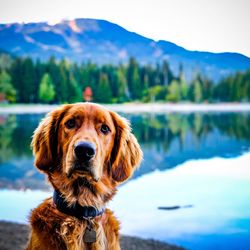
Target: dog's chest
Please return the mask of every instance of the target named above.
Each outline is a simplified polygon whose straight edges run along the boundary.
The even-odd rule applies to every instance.
[[[106,250],[106,237],[102,224],[95,221],[91,227],[92,228],[87,227],[87,223],[86,222],[76,223],[75,221],[71,221],[67,220],[62,224],[61,233],[66,244],[68,250]]]

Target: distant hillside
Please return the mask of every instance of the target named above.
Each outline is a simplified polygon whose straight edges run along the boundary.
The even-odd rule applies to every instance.
[[[117,25],[107,21],[91,19],[78,19],[69,21],[63,21],[55,25],[49,25],[48,23],[10,24],[0,24],[0,48],[13,54],[21,56],[30,56],[33,58],[48,59],[52,54],[57,58],[61,58],[65,57],[72,61],[80,62],[90,60],[99,63],[113,63],[126,62],[130,56],[136,57],[141,64],[161,62],[164,58],[169,61],[171,69],[177,74],[180,63],[182,63],[187,77],[190,79],[194,72],[199,71],[211,78],[215,80],[238,70],[250,69],[250,58],[240,54],[234,53],[214,53],[193,51],[189,51],[173,43],[166,41],[156,41],[128,31]]]

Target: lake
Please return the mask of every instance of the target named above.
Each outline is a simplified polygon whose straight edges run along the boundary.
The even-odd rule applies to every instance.
[[[209,112],[177,113],[141,113],[137,114],[127,113],[121,114],[131,121],[133,131],[138,139],[144,153],[144,161],[131,180],[121,186],[118,193],[109,205],[122,222],[122,233],[147,238],[153,238],[183,246],[189,249],[249,249],[250,243],[250,128],[250,112]],[[51,195],[51,189],[44,177],[33,166],[33,159],[30,147],[31,136],[44,114],[0,114],[0,219],[26,223],[29,211],[45,198]]]

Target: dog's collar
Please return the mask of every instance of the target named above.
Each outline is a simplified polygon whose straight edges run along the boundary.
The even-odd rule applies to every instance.
[[[56,207],[59,211],[68,215],[73,216],[79,219],[92,219],[98,216],[103,214],[105,210],[105,208],[103,208],[100,210],[99,210],[93,206],[82,206],[78,203],[76,203],[72,206],[69,206],[69,205],[66,200],[62,197],[62,195],[59,191],[55,190],[54,189],[53,198],[53,202],[55,203]]]

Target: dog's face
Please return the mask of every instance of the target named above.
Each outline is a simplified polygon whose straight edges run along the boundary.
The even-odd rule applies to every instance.
[[[81,106],[77,105],[72,107],[63,118],[59,127],[58,136],[59,134],[58,142],[61,146],[62,153],[63,157],[62,162],[62,168],[68,177],[74,176],[84,176],[89,179],[90,178],[97,182],[103,174],[105,162],[109,161],[114,144],[114,140],[116,131],[111,114],[106,110],[98,106],[87,104]]]
[[[49,179],[53,186],[67,196],[81,196],[81,192],[91,191],[92,195],[102,197],[112,193],[112,189],[119,183],[124,181],[131,176],[135,168],[140,162],[142,157],[142,153],[136,139],[131,132],[128,122],[117,114],[104,108],[99,105],[87,103],[77,103],[79,104],[64,105],[49,113],[45,119],[40,123],[34,134],[32,142],[33,151],[35,156],[35,165],[49,176]]]

